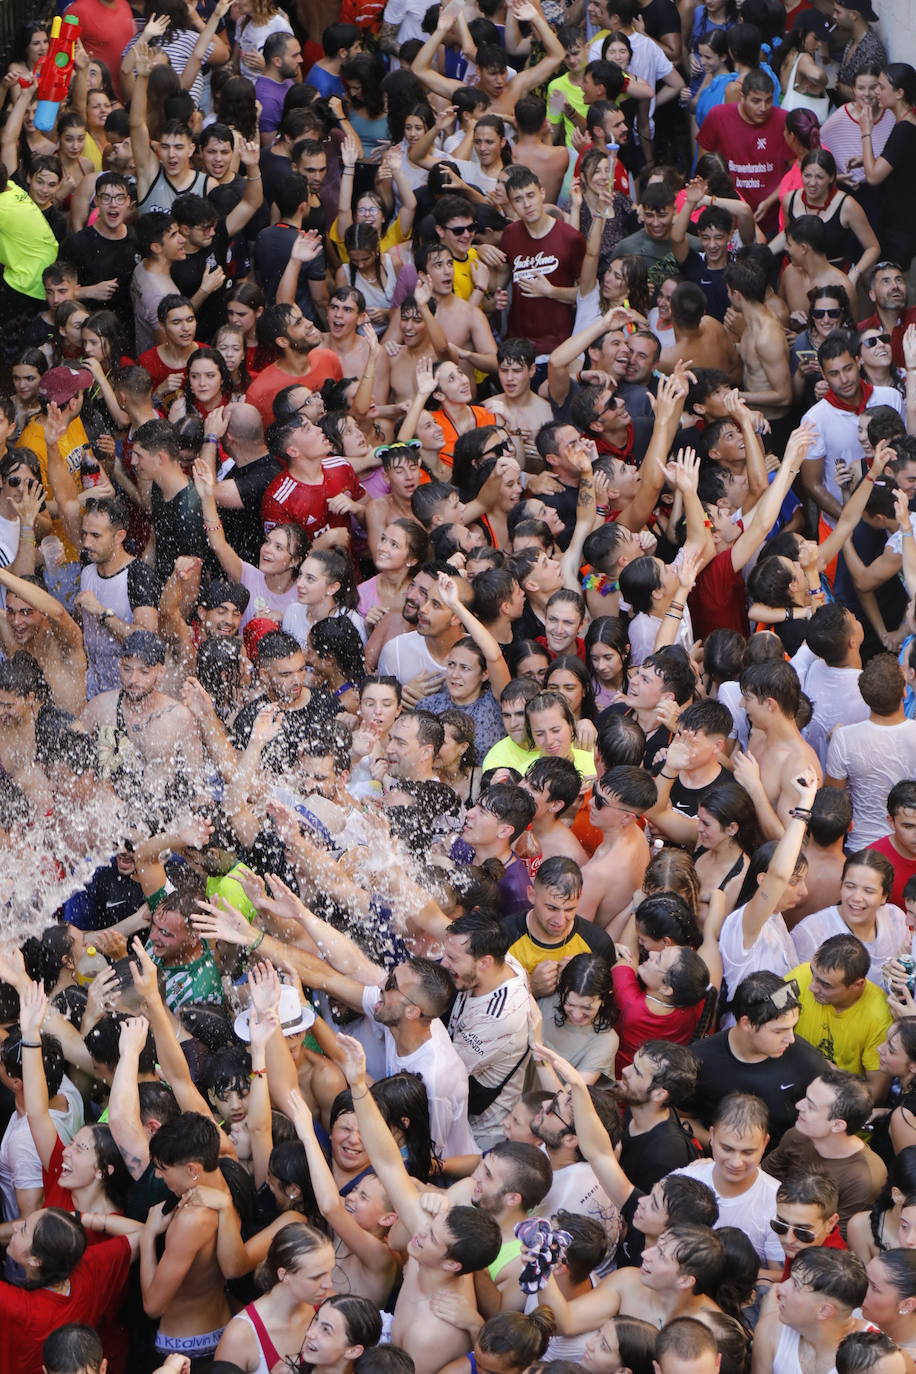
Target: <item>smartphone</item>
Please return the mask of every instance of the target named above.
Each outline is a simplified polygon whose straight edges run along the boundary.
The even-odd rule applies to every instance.
[[[799,363],[808,362],[816,362],[818,355],[816,350],[812,349],[799,349],[796,354]]]

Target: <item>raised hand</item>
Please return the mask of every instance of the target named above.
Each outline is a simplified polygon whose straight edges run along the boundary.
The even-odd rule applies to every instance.
[[[121,1023],[119,1031],[119,1049],[121,1056],[130,1055],[139,1055],[146,1046],[150,1029],[150,1024],[148,1018],[141,1016],[127,1018]]]
[[[321,234],[314,230],[310,230],[299,233],[292,245],[290,256],[296,261],[304,264],[315,260],[323,250],[323,239]]]
[[[215,939],[226,943],[244,947],[253,943],[258,933],[239,910],[220,896],[213,902],[198,901],[198,912],[192,915],[191,922],[197,934],[206,939]]]
[[[349,1086],[352,1087],[365,1079],[366,1073],[366,1060],[365,1051],[361,1043],[353,1037],[337,1032],[337,1062],[343,1073]]]
[[[47,1009],[48,999],[41,984],[29,981],[20,992],[20,1008],[19,1023],[23,1041],[40,1042],[41,1030]]]

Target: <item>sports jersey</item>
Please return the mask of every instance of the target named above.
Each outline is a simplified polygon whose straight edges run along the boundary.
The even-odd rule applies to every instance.
[[[357,502],[365,494],[351,465],[342,457],[331,457],[321,461],[323,481],[314,485],[301,482],[286,471],[278,475],[266,490],[260,507],[265,533],[280,523],[296,523],[312,538],[328,528],[347,528],[350,518],[348,514],[336,515],[328,511],[327,500],[344,492]]]
[[[530,997],[526,978],[519,973],[488,993],[478,996],[460,990],[452,1008],[448,1028],[452,1042],[467,1071],[485,1088],[494,1088],[505,1080],[514,1066],[519,1064],[528,1047]],[[512,1073],[496,1100],[480,1114],[470,1118],[472,1132],[480,1149],[489,1149],[504,1137],[502,1123],[515,1104],[523,1088],[525,1073],[522,1063],[517,1072]]]
[[[539,963],[551,960],[566,960],[582,953],[594,953],[607,958],[612,965],[616,958],[613,943],[607,934],[596,925],[582,917],[576,916],[567,935],[559,941],[548,943],[531,934],[526,913],[502,922],[510,940],[509,953],[530,976]]]

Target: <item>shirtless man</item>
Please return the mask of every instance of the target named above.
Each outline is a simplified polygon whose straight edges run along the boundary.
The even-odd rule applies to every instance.
[[[556,204],[569,164],[568,149],[564,146],[559,147],[554,145],[545,102],[537,96],[527,95],[517,102],[515,112],[518,134],[512,150],[513,164],[527,166],[537,175],[544,189],[548,203]]]
[[[671,296],[671,310],[675,336],[674,344],[662,350],[658,365],[660,370],[670,374],[679,362],[696,367],[709,368],[725,372],[733,382],[740,380],[740,365],[738,353],[733,340],[721,322],[705,312],[707,304],[705,293],[699,286],[691,282],[681,282]]]
[[[320,336],[321,346],[335,352],[340,360],[343,376],[349,378],[362,378],[370,367],[370,347],[364,335],[370,326],[363,295],[356,287],[344,286],[337,289],[331,294],[327,310],[328,331]],[[373,355],[372,368],[375,374],[372,395],[376,404],[383,404],[387,401],[389,389],[389,358],[382,348]]]
[[[0,617],[0,642],[9,659],[20,649],[26,650],[37,662],[48,682],[54,702],[57,706],[73,714],[80,712],[86,703],[86,658],[80,629],[61,602],[44,590],[34,579],[18,577],[6,568],[0,568],[0,587],[6,588],[6,611]]]
[[[766,304],[766,281],[763,271],[752,262],[737,262],[727,266],[725,277],[731,306],[745,322],[739,346],[744,375],[743,400],[771,420],[781,419],[787,414],[792,398],[792,392],[786,340],[783,328]]]
[[[80,717],[83,725],[98,736],[104,769],[109,774],[122,768],[142,782],[145,795],[164,793],[173,784],[177,773],[193,780],[199,776],[203,761],[201,743],[197,727],[189,711],[177,701],[158,690],[165,668],[165,643],[149,630],[135,630],[122,643],[119,665],[121,689],[104,692],[93,698]]]
[[[403,345],[391,360],[389,370],[390,401],[395,403],[412,401],[416,393],[416,369],[421,360],[429,359],[434,365],[448,355],[448,342],[441,324],[437,319],[438,305],[435,314],[429,309],[432,298],[432,287],[428,278],[419,278],[413,293],[405,297],[398,312],[400,338]]]
[[[629,1267],[619,1269],[604,1279],[591,1292],[568,1302],[553,1277],[539,1295],[556,1315],[559,1335],[574,1336],[593,1331],[610,1318],[618,1315],[640,1318],[659,1328],[677,1317],[688,1316],[703,1320],[706,1315],[721,1310],[708,1293],[716,1289],[724,1276],[726,1260],[723,1244],[710,1227],[682,1222],[663,1231],[654,1244],[644,1250],[641,1268]]]
[[[410,1236],[403,1282],[395,1308],[390,1340],[413,1357],[417,1374],[435,1374],[444,1364],[467,1353],[469,1338],[473,1343],[482,1321],[476,1310],[474,1273],[495,1262],[503,1243],[498,1222],[483,1210],[465,1205],[442,1207],[439,1194],[427,1207],[405,1167],[400,1151],[369,1091],[363,1046],[350,1036],[338,1035],[339,1061],[352,1093],[354,1108],[366,1153]],[[454,1323],[467,1320],[467,1328]]]
[[[24,655],[21,659],[3,661],[0,665],[0,767],[6,776],[37,809],[48,809],[52,804],[52,793],[46,768],[49,760],[42,753],[37,722],[42,707],[35,690],[34,667]]]
[[[544,1152],[535,1145],[504,1140],[496,1144],[479,1163],[471,1176],[452,1186],[443,1200],[443,1206],[469,1205],[492,1217],[500,1227],[502,1248],[496,1260],[475,1276],[477,1304],[482,1316],[487,1319],[501,1311],[524,1311],[526,1295],[520,1288],[518,1280],[525,1263],[521,1245],[515,1235],[515,1227],[532,1213],[548,1194],[552,1183],[552,1168]]]
[[[857,299],[855,289],[848,276],[829,262],[825,254],[826,232],[825,222],[816,215],[801,215],[788,226],[785,232],[785,247],[789,262],[780,280],[779,293],[786,302],[791,316],[803,318],[807,322],[809,306],[809,290],[829,285],[842,287],[847,292],[847,298],[854,306]]]
[[[537,4],[524,0],[510,0],[510,8],[516,21],[530,23],[533,37],[543,48],[546,55],[535,64],[508,78],[508,66],[504,51],[495,44],[475,45],[470,35],[462,33],[462,0],[452,0],[440,10],[437,26],[413,61],[411,70],[432,93],[450,102],[464,82],[441,75],[434,68],[439,49],[456,22],[462,39],[475,54],[479,88],[489,98],[489,113],[511,116],[518,101],[545,83],[565,60],[565,49]]]
[[[411,497],[420,484],[420,451],[418,446],[396,440],[375,451],[381,457],[382,467],[390,489],[389,494],[370,500],[366,507],[366,524],[370,551],[374,560],[381,531],[391,522],[398,519],[414,520],[411,505]]]
[[[480,262],[473,262],[471,269],[476,288],[468,301],[454,293],[454,258],[447,246],[439,241],[417,247],[414,258],[419,274],[417,287],[424,290],[428,287],[436,304],[435,324],[447,341],[447,354],[454,361],[482,371],[495,373],[497,369],[497,349],[491,328],[478,302],[482,300],[489,285],[489,269]],[[402,342],[400,319],[395,317],[386,333],[385,341]],[[358,375],[347,371],[344,364],[345,375]]]
[[[581,916],[604,928],[630,901],[633,893],[641,887],[650,856],[649,846],[644,833],[636,821],[656,803],[657,790],[653,777],[643,770],[626,765],[619,765],[608,770],[594,786],[589,816],[592,824],[602,832],[603,838],[593,856],[583,868],[583,888],[578,910]]]
[[[569,760],[557,757],[541,757],[531,764],[520,784],[532,796],[537,809],[529,829],[539,847],[539,862],[558,856],[571,859],[581,867],[587,863],[588,855],[562,818],[571,812],[580,792],[581,782],[574,764]]]
[[[186,1354],[196,1358],[211,1358],[231,1314],[217,1257],[218,1212],[190,1200],[163,1216],[164,1202],[150,1209],[140,1240],[140,1278],[144,1310],[149,1317],[160,1319],[155,1348],[164,1357],[170,1353]],[[160,1128],[150,1140],[150,1155],[158,1178],[180,1199],[197,1187],[208,1187],[226,1195],[228,1188],[218,1167],[220,1148],[219,1131],[213,1119],[188,1111]],[[165,1250],[158,1260],[156,1241],[165,1232]]]
[[[536,471],[541,462],[535,441],[539,429],[554,418],[550,404],[531,390],[536,367],[536,353],[533,345],[528,339],[507,339],[500,344],[497,351],[498,375],[503,391],[488,399],[487,406],[497,417],[503,419],[515,445],[516,457],[523,470]]]
[[[752,727],[748,755],[737,751],[733,756],[735,778],[751,795],[762,828],[767,838],[780,839],[792,809],[797,803],[798,779],[808,768],[812,768],[820,785],[824,777],[816,753],[803,738],[796,723],[801,691],[798,676],[789,663],[780,659],[749,666],[741,675],[742,703]]]

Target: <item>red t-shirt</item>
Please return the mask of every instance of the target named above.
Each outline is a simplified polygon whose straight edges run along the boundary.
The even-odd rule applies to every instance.
[[[703,1010],[703,1001],[692,1007],[675,1009],[665,1016],[649,1010],[646,995],[639,985],[636,971],[627,964],[616,964],[611,971],[615,997],[619,1011],[619,1017],[615,1026],[620,1040],[615,1072],[618,1079],[623,1068],[632,1063],[635,1052],[649,1040],[662,1039],[679,1044],[689,1044],[693,1038]]]
[[[25,1290],[0,1281],[0,1322],[5,1338],[0,1341],[0,1374],[39,1374],[42,1369],[42,1346],[46,1338],[61,1326],[76,1323],[98,1327],[109,1312],[120,1305],[127,1284],[131,1263],[130,1245],[126,1237],[115,1237],[90,1247],[71,1274],[69,1292],[61,1293],[45,1289]]]
[[[720,153],[725,159],[736,188],[743,199],[754,209],[773,192],[778,189],[781,179],[792,163],[792,155],[783,137],[787,114],[775,105],[762,126],[749,125],[742,117],[737,103],[716,105],[706,117],[699,132],[699,142],[703,150]],[[775,204],[771,213],[774,233],[779,206]]]
[[[916,876],[916,860],[910,860],[901,855],[894,846],[891,836],[887,835],[867,847],[881,854],[889,860],[894,870],[894,880],[892,890],[888,900],[904,910],[903,889],[910,878]]]
[[[903,349],[903,337],[909,324],[916,324],[916,305],[903,312],[898,323],[891,331],[891,344],[893,361],[899,367],[905,367],[905,359]],[[861,322],[858,326],[858,330],[879,328],[883,331],[884,327],[876,313]]]
[[[574,308],[560,301],[541,297],[525,297],[518,288],[519,283],[535,275],[544,275],[553,286],[570,287],[577,283],[585,251],[585,237],[566,223],[555,221],[544,238],[533,238],[521,222],[510,224],[503,232],[500,246],[506,254],[513,284],[508,317],[507,336],[530,339],[538,355],[548,354],[569,337],[574,321]]]
[[[848,1250],[847,1244],[840,1233],[838,1226],[835,1226],[833,1230],[825,1239],[822,1244],[822,1248],[831,1248],[841,1250]],[[791,1261],[787,1258],[785,1261],[782,1275],[780,1281],[784,1282],[788,1279],[791,1269]]]
[[[279,523],[294,523],[302,527],[311,539],[327,528],[348,528],[350,515],[336,515],[328,511],[327,502],[330,498],[344,492],[354,500],[361,500],[365,493],[351,465],[343,457],[330,457],[322,461],[323,481],[319,484],[309,485],[299,481],[286,472],[281,473],[271,483],[262,497],[261,512],[266,532]]]
[[[80,21],[80,39],[90,56],[99,60],[107,66],[116,92],[120,93],[120,69],[123,51],[136,33],[132,10],[127,0],[108,0],[107,4],[99,0],[76,0],[66,12],[78,17]]]
[[[171,375],[181,376],[182,380],[181,386],[185,384],[187,365],[176,367],[171,367],[164,362],[159,353],[158,346],[153,346],[138,357],[137,363],[146,370],[152,379],[154,390],[159,386]],[[204,346],[196,340],[193,346],[195,350]]]
[[[731,548],[727,548],[716,555],[700,573],[689,599],[689,604],[695,639],[705,639],[714,628],[731,628],[746,637],[749,633],[747,614],[747,593],[743,577],[733,569]]]
[[[342,380],[343,374],[339,356],[331,350],[319,347],[308,353],[309,369],[301,376],[292,376],[281,370],[277,364],[271,364],[262,371],[249,388],[245,400],[259,411],[265,429],[274,421],[273,402],[277,394],[286,387],[298,385],[313,391],[319,389],[326,380]]]

